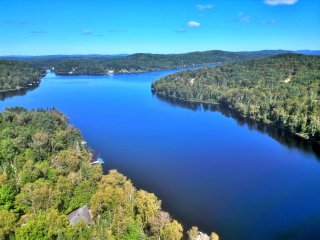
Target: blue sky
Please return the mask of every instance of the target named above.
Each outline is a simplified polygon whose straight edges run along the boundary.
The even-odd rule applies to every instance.
[[[112,1],[106,0],[0,0],[0,55],[35,55],[58,54],[111,54],[145,52],[158,53],[177,53],[218,49],[223,50],[236,51],[270,49],[285,49],[289,50],[308,49],[320,49],[320,0],[314,0],[173,0],[169,1],[161,0],[129,0],[125,1],[117,0]]]

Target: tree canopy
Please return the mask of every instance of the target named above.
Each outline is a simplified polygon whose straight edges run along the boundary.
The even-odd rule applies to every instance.
[[[154,194],[141,190],[137,190],[129,179],[115,170],[111,170],[107,175],[103,175],[101,165],[91,165],[92,154],[82,143],[82,137],[78,130],[68,124],[66,116],[55,110],[38,110],[28,111],[22,108],[10,108],[0,114],[0,239],[30,240],[39,239],[112,239],[119,240],[128,239],[180,240],[184,234],[182,225],[161,209],[161,202]],[[82,221],[72,225],[68,223],[67,214],[87,204],[93,215],[93,224],[89,225]]]
[[[23,88],[38,84],[39,80],[43,75],[45,71],[40,68],[24,62],[12,60],[0,60],[0,92],[4,91],[20,89]]]

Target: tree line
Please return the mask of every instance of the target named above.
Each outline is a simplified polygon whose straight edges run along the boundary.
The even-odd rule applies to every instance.
[[[10,90],[14,90],[29,87],[38,84],[40,79],[44,75],[45,71],[40,68],[41,67],[36,67],[28,63],[12,60],[0,60],[0,91],[4,92]]]
[[[58,75],[92,75],[107,74],[112,72],[116,73],[141,72],[161,70],[182,68],[206,64],[217,63],[235,62],[253,59],[257,59],[266,57],[288,51],[279,50],[271,51],[235,52],[231,52],[214,50],[213,51],[195,52],[180,54],[154,54],[140,53],[122,56],[98,55],[93,55],[55,56],[27,57],[13,57],[13,59],[27,62],[37,67],[45,69],[51,69]]]
[[[308,56],[296,54],[281,54],[264,59],[256,60],[251,60],[239,63],[225,64],[217,67],[200,69],[192,71],[185,71],[167,76],[155,82],[152,87],[155,92],[161,95],[191,101],[204,102],[214,104],[222,104],[235,110],[243,116],[268,124],[274,124],[301,136],[315,140],[320,142],[320,56]]]
[[[84,144],[80,132],[68,123],[66,116],[56,110],[34,110],[30,111],[17,107],[8,109],[0,114],[0,239],[32,240],[37,239],[106,239],[123,240],[144,239],[177,240],[182,239],[184,233],[182,225],[161,208],[161,201],[153,194],[135,188],[129,179],[115,170],[112,170],[104,176],[100,165],[91,165],[92,155]],[[93,224],[88,226],[83,220],[73,225],[69,224],[66,215],[86,204],[91,209],[93,216]],[[195,240],[199,234],[198,228],[194,227],[188,231],[189,239]],[[218,239],[217,235],[213,233],[211,239]]]

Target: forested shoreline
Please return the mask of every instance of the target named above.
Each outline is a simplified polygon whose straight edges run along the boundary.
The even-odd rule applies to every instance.
[[[101,165],[92,165],[92,155],[85,145],[79,131],[69,124],[66,116],[56,110],[34,110],[30,111],[17,107],[6,110],[0,114],[0,239],[21,239],[25,240],[42,239],[149,239],[178,240],[182,238],[184,233],[182,225],[161,208],[161,202],[154,194],[141,190],[137,190],[129,179],[115,170],[111,170],[107,175],[103,175]],[[88,207],[92,215],[92,219],[71,222],[68,214],[84,206]],[[200,233],[197,228],[193,226],[187,233],[189,240],[195,240]],[[209,239],[218,239],[217,235],[213,233]]]
[[[45,74],[45,70],[34,66],[28,63],[23,62],[14,60],[0,60],[0,93],[18,90],[35,86],[39,84],[40,80]]]
[[[148,72],[162,70],[177,69],[214,64],[218,64],[234,62],[239,62],[251,59],[259,59],[285,52],[289,52],[282,50],[269,50],[246,52],[232,52],[213,50],[211,51],[197,52],[193,52],[181,54],[156,54],[140,53],[129,55],[76,55],[66,56],[62,55],[50,56],[43,56],[19,57],[9,56],[0,58],[0,93],[18,92],[19,90],[33,88],[39,85],[41,78],[45,76],[46,71],[50,70],[57,75],[67,76],[90,75],[98,75]]]
[[[289,51],[279,50],[269,50],[245,52],[230,52],[226,51],[212,50],[213,51],[194,52],[179,54],[158,54],[140,53],[122,56],[99,55],[67,56],[51,56],[17,57],[8,57],[11,59],[17,60],[29,63],[38,68],[41,68],[45,70],[50,69],[58,75],[99,75],[115,73],[134,73],[183,68],[203,65],[208,64],[213,64],[244,61],[251,59],[260,59]]]
[[[206,68],[190,71],[185,71],[167,76],[155,82],[152,86],[153,91],[160,95],[173,98],[178,98],[187,101],[203,102],[213,104],[221,104],[234,110],[242,116],[267,124],[272,124],[285,129],[304,138],[320,142],[320,56],[309,56],[294,54],[283,54],[260,60],[252,60],[239,63],[226,64],[213,68]]]

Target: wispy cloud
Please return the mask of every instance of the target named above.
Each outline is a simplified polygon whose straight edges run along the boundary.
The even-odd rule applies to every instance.
[[[82,29],[81,32],[83,35],[92,35],[93,34],[92,30],[88,29]]]
[[[22,25],[30,25],[34,24],[30,21],[26,20],[21,20],[16,22],[19,24]]]
[[[112,33],[119,33],[128,32],[126,30],[122,29],[112,29],[107,32]]]
[[[201,5],[196,5],[197,10],[201,11],[210,9],[214,8],[214,5],[212,4],[205,4]]]
[[[3,22],[1,23],[8,25],[31,25],[34,23],[28,20],[18,20],[6,19],[1,21]]]
[[[180,33],[186,33],[188,31],[186,29],[182,28],[179,29],[175,32]]]
[[[242,17],[238,20],[242,23],[249,23],[251,20],[250,16],[244,16]]]
[[[238,18],[236,20],[237,22],[244,23],[249,23],[251,22],[251,18],[250,16],[246,16],[243,12],[239,12],[238,14]]]
[[[187,26],[192,28],[196,27],[200,27],[201,24],[199,22],[193,21],[189,21],[187,24]]]
[[[81,32],[82,35],[87,36],[102,37],[104,36],[104,34],[98,33],[93,32],[91,29],[82,29]]]
[[[270,24],[275,24],[279,21],[275,19],[271,19],[269,20],[262,20],[261,23],[263,24],[272,25]]]
[[[33,35],[38,35],[45,34],[48,32],[44,31],[39,30],[41,31],[37,30],[33,30],[29,32]]]
[[[264,3],[271,6],[282,5],[292,5],[298,2],[298,0],[264,0]]]

